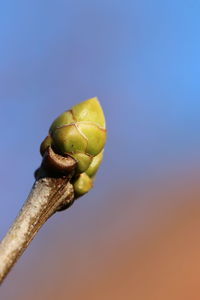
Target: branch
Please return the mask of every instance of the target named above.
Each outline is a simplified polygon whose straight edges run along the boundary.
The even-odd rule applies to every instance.
[[[38,231],[51,215],[53,215],[56,211],[66,209],[79,197],[85,194],[92,188],[95,176],[103,157],[103,149],[106,139],[106,131],[104,113],[97,98],[92,98],[73,106],[70,110],[66,111],[57,118],[54,121],[50,127],[48,136],[45,138],[40,147],[40,152],[43,157],[41,167],[35,172],[36,181],[32,188],[29,196],[16,219],[8,232],[0,244],[0,284],[17,260],[28,246]]]
[[[70,177],[55,178],[51,177],[40,177],[38,178],[33,186],[31,191],[19,214],[8,232],[0,244],[0,283],[1,283],[12,267],[28,246],[36,234],[49,217],[64,206],[70,206],[73,202],[74,196],[73,187],[69,181]]]

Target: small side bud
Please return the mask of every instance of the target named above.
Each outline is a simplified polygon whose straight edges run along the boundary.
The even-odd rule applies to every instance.
[[[77,198],[84,195],[85,194],[92,188],[93,184],[92,179],[85,173],[83,173],[78,176],[78,177],[74,182],[73,184],[75,196],[75,198]]]
[[[43,156],[48,147],[52,144],[52,140],[50,136],[48,135],[43,141],[40,146],[40,152],[42,156]]]
[[[99,167],[102,161],[103,157],[103,151],[101,152],[96,156],[93,159],[89,167],[86,171],[86,173],[89,177],[93,178],[98,170]]]

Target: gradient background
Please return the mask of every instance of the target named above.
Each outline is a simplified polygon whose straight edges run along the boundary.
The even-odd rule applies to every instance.
[[[200,1],[160,1],[156,0],[114,1],[68,0],[49,1],[41,0],[17,1],[1,0],[0,5],[0,120],[1,136],[0,159],[1,170],[0,235],[4,235],[27,196],[33,182],[33,171],[40,165],[39,145],[46,134],[50,124],[55,117],[73,104],[94,96],[99,96],[107,118],[108,136],[104,161],[98,175],[94,189],[86,196],[77,201],[68,211],[57,214],[47,222],[7,278],[0,290],[0,299],[5,300],[49,299],[96,300],[133,300],[169,300],[200,299],[200,137],[200,87],[199,83],[200,71],[200,21],[199,17]]]

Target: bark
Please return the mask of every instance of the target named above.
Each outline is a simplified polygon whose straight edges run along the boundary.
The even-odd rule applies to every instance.
[[[49,177],[44,175],[42,170],[36,173],[37,178],[27,199],[13,224],[6,235],[0,243],[0,283],[1,283],[12,267],[28,246],[36,234],[49,217],[54,214],[57,210],[61,210],[70,206],[74,200],[74,196],[73,187],[70,182],[71,176],[56,177]]]

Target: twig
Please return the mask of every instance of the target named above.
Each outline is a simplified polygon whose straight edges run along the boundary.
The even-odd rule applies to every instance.
[[[72,204],[74,200],[88,192],[93,185],[94,178],[103,157],[103,149],[106,139],[106,131],[104,113],[97,98],[92,98],[73,106],[70,110],[66,111],[54,120],[49,130],[49,133],[40,146],[40,151],[43,158],[41,166],[35,174],[36,181],[28,198],[10,229],[0,244],[0,284],[17,260],[27,247],[38,231],[51,215],[53,215],[56,211],[66,209]],[[69,182],[72,178],[72,184]]]
[[[39,175],[38,178],[33,186],[29,196],[16,219],[8,232],[0,244],[0,283],[1,283],[12,267],[28,246],[31,241],[42,226],[46,222],[48,218],[58,210],[68,206],[73,202],[74,197],[73,186],[69,183],[70,176],[58,178],[48,177],[44,177]]]

